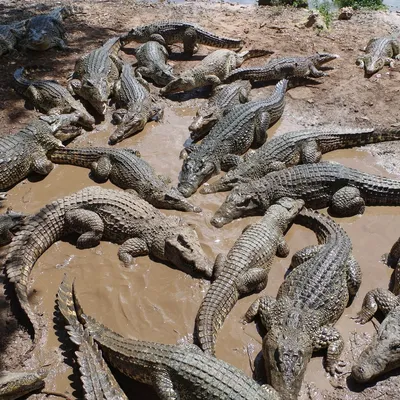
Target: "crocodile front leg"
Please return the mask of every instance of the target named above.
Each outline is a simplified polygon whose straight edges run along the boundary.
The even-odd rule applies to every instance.
[[[343,366],[343,362],[338,361],[344,347],[344,342],[338,330],[334,327],[326,326],[321,327],[315,332],[313,340],[313,346],[314,350],[319,350],[327,347],[327,354],[325,364],[325,368],[331,375],[335,375],[340,372]]]
[[[316,66],[314,64],[310,64],[309,69],[309,76],[316,78],[326,76],[327,74],[325,72],[318,70]]]
[[[161,400],[179,400],[180,398],[179,394],[176,391],[173,386],[173,382],[172,382],[170,377],[168,371],[160,368],[155,370],[152,377],[152,384],[155,391]]]
[[[351,255],[348,260],[347,265],[347,283],[348,289],[350,296],[355,296],[361,284],[361,269],[357,261],[354,257],[355,256]]]
[[[364,324],[370,320],[374,315],[379,308],[385,315],[387,314],[395,307],[399,304],[400,299],[387,289],[378,288],[368,292],[364,298],[362,308],[360,312],[358,312],[357,316],[353,318],[357,323]]]
[[[258,315],[264,328],[269,331],[270,325],[270,316],[274,307],[276,303],[276,299],[270,296],[261,297],[254,301],[247,311],[244,317],[244,321],[249,323],[253,321]]]
[[[262,291],[266,286],[268,281],[268,269],[261,266],[257,267],[253,267],[242,275],[240,277],[237,284],[237,288],[240,295],[243,296],[251,293],[258,292]]]
[[[112,170],[112,163],[108,156],[102,156],[96,161],[98,162],[93,162],[91,166],[91,172],[93,176],[94,179],[99,182],[104,182],[108,180],[111,172]]]
[[[323,245],[310,245],[298,251],[293,254],[291,262],[290,267],[291,270],[302,264],[315,256],[323,247]]]
[[[47,176],[53,169],[54,165],[51,161],[47,159],[46,155],[40,152],[41,153],[34,153],[31,155],[32,159],[31,170],[41,175]]]
[[[212,85],[212,87],[213,89],[222,83],[219,77],[215,75],[206,75],[205,77],[206,85]]]
[[[365,203],[364,199],[360,196],[360,192],[357,188],[348,186],[340,189],[332,196],[331,206],[331,210],[335,215],[344,217],[348,216],[352,216],[358,214],[363,214],[365,210]]]
[[[195,29],[191,27],[190,27],[185,30],[183,37],[184,54],[190,56],[191,56],[198,51],[198,46],[196,45],[197,39],[197,33]]]
[[[74,209],[66,212],[65,217],[65,221],[69,228],[73,231],[81,234],[77,241],[77,247],[81,249],[93,247],[99,244],[104,232],[104,225],[103,221],[98,214],[92,211],[84,209]]]
[[[149,250],[146,242],[139,238],[130,238],[123,243],[120,248],[118,252],[118,256],[120,260],[126,267],[132,264],[134,257],[147,255],[149,254]]]
[[[270,124],[270,116],[269,112],[262,108],[257,112],[255,118],[254,133],[253,142],[251,148],[257,148],[264,144],[267,138],[267,130]]]

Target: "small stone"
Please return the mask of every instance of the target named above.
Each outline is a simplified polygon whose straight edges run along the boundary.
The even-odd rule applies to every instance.
[[[354,13],[354,11],[352,7],[344,7],[339,10],[339,14],[338,19],[341,20],[350,20],[352,17]]]
[[[245,34],[248,34],[249,33],[249,29],[247,28],[245,28],[244,31]]]
[[[314,101],[311,99],[309,99],[306,101],[310,104],[314,104]]]

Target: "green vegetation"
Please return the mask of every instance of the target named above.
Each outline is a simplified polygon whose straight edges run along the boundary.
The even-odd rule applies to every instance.
[[[260,5],[267,5],[271,6],[284,5],[290,5],[296,7],[307,7],[308,5],[307,0],[259,0],[258,3]]]
[[[324,21],[327,28],[329,28],[331,24],[333,18],[332,5],[331,1],[327,0],[321,0],[323,1],[317,0],[313,0],[313,5],[319,12]]]
[[[334,0],[334,3],[339,7],[353,7],[354,9],[365,8],[373,9],[374,10],[384,9],[387,7],[383,4],[383,0]]]

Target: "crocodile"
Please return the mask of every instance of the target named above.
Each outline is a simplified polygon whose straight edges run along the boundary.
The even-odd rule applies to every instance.
[[[90,129],[93,129],[95,122],[94,117],[88,113],[84,107],[78,100],[74,99],[67,89],[60,85],[55,80],[37,80],[33,81],[28,79],[25,75],[25,69],[22,67],[16,70],[14,74],[14,87],[17,93],[33,104],[39,110],[50,115],[55,114],[77,113],[79,117],[78,123]]]
[[[248,102],[251,88],[250,82],[246,81],[240,81],[227,85],[220,85],[215,88],[210,99],[207,102],[207,103],[198,109],[196,116],[189,127],[190,135],[191,139],[196,142],[204,138],[211,129],[222,117],[230,108],[237,104]]]
[[[75,94],[83,98],[89,102],[99,114],[104,115],[107,108],[107,101],[113,90],[115,84],[119,77],[122,66],[122,62],[117,56],[122,44],[120,37],[113,37],[106,42],[103,46],[94,50],[78,59],[75,64],[75,68],[67,87],[71,94]]]
[[[177,268],[199,276],[210,277],[212,266],[201,248],[196,232],[179,217],[167,216],[133,193],[118,190],[104,189],[98,186],[92,186],[52,202],[44,207],[37,213],[32,215],[16,235],[11,243],[5,262],[5,268],[8,279],[13,283],[20,304],[32,325],[34,344],[38,339],[39,325],[28,299],[28,285],[30,273],[38,258],[55,242],[72,233],[79,233],[76,244],[78,248],[87,248],[97,246],[101,240],[109,240],[121,245],[118,252],[119,259],[125,265],[130,265],[134,256],[149,255],[161,261],[168,262]]]
[[[218,400],[254,400],[258,399],[271,400],[280,400],[279,394],[268,385],[260,385],[240,370],[223,361],[204,353],[196,346],[192,344],[169,345],[126,338],[114,332],[91,317],[85,314],[78,300],[74,283],[69,289],[66,305],[71,311],[76,313],[84,327],[99,345],[106,360],[115,368],[130,378],[152,386],[157,394],[162,399],[176,399],[187,400],[191,399]]]
[[[8,189],[20,181],[28,176],[32,171],[42,175],[48,175],[54,166],[47,158],[47,153],[51,150],[58,147],[63,147],[62,141],[56,137],[58,129],[71,123],[77,121],[78,117],[71,114],[67,115],[55,115],[34,120],[15,134],[5,136],[0,138],[0,190]],[[63,139],[67,140],[77,135],[72,131],[70,134],[63,134]]]
[[[163,86],[167,85],[170,82],[175,79],[172,67],[167,64],[168,56],[168,51],[165,45],[155,40],[152,40],[141,45],[136,49],[135,54],[138,66],[137,67],[136,72],[140,74],[144,77],[149,78],[158,85]]]
[[[298,252],[291,270],[280,287],[276,299],[268,296],[257,299],[246,313],[245,320],[249,322],[259,315],[262,325],[266,330],[262,345],[267,380],[281,395],[283,400],[293,400],[297,399],[308,363],[311,358],[313,351],[327,348],[325,367],[330,374],[340,373],[343,363],[339,359],[344,346],[344,342],[338,330],[333,326],[341,316],[350,298],[356,294],[361,282],[361,269],[352,254],[352,243],[345,231],[329,217],[308,209],[302,209],[294,222],[311,229],[316,233],[319,245],[310,246]]]
[[[0,399],[5,400],[13,400],[18,399],[30,393],[44,388],[45,384],[44,379],[48,374],[48,369],[41,368],[36,371],[12,372],[4,371],[0,372]]]
[[[400,181],[370,174],[335,163],[323,162],[315,164],[307,164],[294,166],[290,168],[273,172],[260,179],[247,183],[240,184],[234,188],[211,220],[212,226],[221,227],[235,219],[246,216],[255,215],[263,215],[268,208],[277,200],[282,197],[300,198],[304,200],[307,207],[318,208],[330,207],[331,213],[337,216],[350,216],[363,213],[366,205],[379,206],[400,205]]]
[[[69,164],[91,169],[92,174],[96,181],[104,182],[108,179],[117,186],[123,189],[128,189],[136,191],[139,196],[144,199],[157,208],[174,209],[184,211],[201,212],[200,208],[189,203],[176,188],[171,187],[167,184],[168,178],[156,175],[152,167],[144,160],[140,158],[140,154],[136,151],[128,148],[120,149],[116,149],[96,147],[90,147],[86,148],[63,148],[55,149],[49,156],[52,162],[59,164]]]
[[[367,76],[371,76],[380,70],[386,65],[388,65],[392,68],[394,68],[394,60],[400,60],[400,42],[393,38],[373,38],[368,43],[365,49],[366,54],[358,57],[356,63],[359,67],[365,69],[365,73]]]
[[[217,331],[222,326],[225,319],[240,297],[262,291],[267,286],[268,276],[274,255],[277,254],[282,257],[287,257],[289,250],[288,246],[284,239],[285,231],[304,205],[303,200],[293,200],[289,198],[280,198],[276,204],[272,205],[262,219],[256,223],[248,226],[232,247],[225,259],[220,254],[214,267],[214,276],[215,280],[210,287],[201,304],[196,319],[195,336],[204,352],[214,355]]]
[[[68,49],[66,42],[66,33],[62,22],[64,18],[68,17],[74,13],[74,9],[72,6],[58,7],[48,14],[40,15],[30,18],[27,23],[25,36],[22,40],[22,46],[28,49],[38,51],[44,51],[54,47],[64,50]]]
[[[389,266],[394,268],[394,273],[393,286],[392,290],[395,295],[400,295],[400,237],[393,245],[389,253],[382,256],[382,260]]]
[[[205,186],[201,189],[201,193],[212,193],[229,190],[241,183],[250,182],[255,179],[259,179],[272,172],[300,164],[318,163],[321,159],[321,155],[335,150],[381,142],[400,139],[400,128],[371,128],[321,127],[290,132],[274,137],[263,145],[252,154],[246,155],[242,158],[237,167],[231,170],[214,184]]]
[[[244,44],[243,40],[224,37],[220,37],[212,33],[208,32],[196,24],[186,22],[168,21],[160,21],[147,25],[139,26],[132,29],[123,37],[127,42],[134,41],[140,43],[144,43],[155,39],[166,45],[182,42],[184,47],[184,53],[190,56],[198,50],[197,43],[213,47],[226,48],[236,48],[241,49]]]
[[[381,375],[400,367],[400,355],[399,351],[400,345],[400,297],[386,289],[378,288],[368,292],[365,297],[363,303],[362,308],[355,319],[359,323],[364,324],[370,320],[378,310],[382,311],[385,317],[374,336],[370,344],[363,350],[358,359],[352,367],[352,371],[351,376],[356,380],[363,383],[374,380]]]
[[[57,300],[58,308],[67,323],[66,328],[71,341],[76,345],[78,349],[75,353],[81,375],[81,379],[85,395],[85,399],[98,400],[129,400],[126,396],[116,381],[112,373],[106,363],[97,345],[92,338],[79,321],[74,307],[71,289],[72,283],[68,282],[68,277],[65,275],[57,294]]]
[[[222,170],[227,170],[237,164],[240,155],[246,152],[251,146],[258,147],[264,143],[267,137],[267,129],[277,121],[283,113],[285,102],[284,98],[288,81],[283,79],[276,86],[272,95],[264,99],[234,106],[223,118],[219,120],[209,133],[199,145],[193,145],[188,148],[190,152],[188,157],[184,160],[177,189],[186,197],[191,196],[201,184]]]
[[[181,73],[179,77],[170,82],[164,87],[160,89],[160,94],[163,95],[182,91],[186,91],[205,86],[212,85],[213,88],[221,84],[232,70],[238,67],[246,60],[251,58],[264,56],[273,52],[265,50],[250,50],[239,53],[229,50],[221,49],[213,52],[207,56],[198,64],[196,66]]]
[[[6,25],[0,25],[0,56],[7,53],[12,53],[10,54],[16,53],[16,48],[19,42],[25,34],[25,27],[27,23],[27,20],[17,22]]]
[[[226,78],[226,82],[231,82],[240,79],[254,81],[267,81],[294,78],[292,77],[301,78],[310,77],[319,78],[327,75],[328,74],[318,69],[323,65],[335,59],[339,58],[339,55],[327,53],[317,53],[309,56],[295,56],[272,59],[262,67],[238,68],[231,71]]]
[[[109,144],[115,144],[123,140],[142,130],[148,121],[161,119],[163,114],[163,108],[155,102],[149,91],[148,83],[140,76],[134,78],[132,66],[128,64],[124,64],[122,70],[120,78],[116,83],[114,87],[114,96],[117,102],[117,107],[124,107],[117,110],[113,113],[114,121],[119,125],[115,132],[109,137]]]
[[[5,214],[0,214],[0,247],[8,244],[11,242],[15,232],[21,227],[27,215],[21,213],[15,212],[8,208]]]

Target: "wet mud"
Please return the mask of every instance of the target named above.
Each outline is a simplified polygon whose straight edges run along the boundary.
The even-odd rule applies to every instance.
[[[82,398],[77,377],[71,378],[72,369],[65,361],[60,341],[60,328],[54,319],[56,293],[65,272],[76,278],[76,289],[85,312],[115,331],[126,337],[172,344],[191,339],[196,313],[210,282],[193,278],[180,271],[145,257],[137,257],[135,266],[129,269],[122,266],[117,257],[118,246],[104,241],[93,249],[79,250],[66,240],[55,243],[38,261],[31,274],[30,299],[45,325],[46,340],[23,366],[29,368],[51,363],[51,370],[46,382],[46,389],[67,393],[72,400]],[[336,325],[344,337],[348,351],[352,332],[373,334],[374,328],[372,322],[360,327],[351,319],[361,307],[364,294],[375,287],[387,287],[392,270],[380,262],[381,255],[389,250],[399,235],[400,209],[392,207],[369,207],[363,216],[337,219],[352,239],[354,256],[362,267],[363,281],[357,296]],[[287,105],[282,119],[268,131],[270,137],[325,121],[342,125],[365,126],[381,122],[367,103],[362,107],[352,102],[350,94],[347,102],[360,110],[355,114],[349,113],[334,100],[344,95],[334,78],[339,73],[335,69],[319,86],[291,89],[287,96]],[[179,154],[189,137],[188,127],[202,100],[188,99],[180,103],[166,99],[163,121],[148,123],[143,131],[115,146],[139,149],[142,157],[152,165],[157,173],[169,176],[176,186],[181,165]],[[18,211],[33,213],[49,202],[96,183],[90,179],[88,169],[58,164],[47,177],[39,181],[35,177],[20,183],[9,191],[7,205]],[[239,322],[258,294],[240,300],[228,317],[218,335],[215,355],[251,375],[253,360],[261,348],[261,339],[254,324],[243,325]],[[224,193],[205,195],[196,192],[190,200],[204,210],[198,214],[163,210],[167,214],[180,216],[195,226],[201,243],[208,256],[213,259],[219,253],[227,253],[246,226],[260,218],[256,217],[237,220],[217,230],[208,222],[228,194]],[[99,13],[96,22],[100,27],[107,19],[116,19],[117,30],[126,31],[132,25],[157,19],[155,10],[171,15],[177,10],[176,5],[131,6],[142,13],[139,19],[126,10],[116,17],[113,5],[93,2],[93,10],[85,9],[86,14],[73,20],[68,27],[73,33],[73,26],[83,29],[82,20],[90,26],[90,17]],[[383,145],[327,153],[323,158],[371,173],[399,179],[400,175],[391,167],[393,156],[388,161],[377,152]],[[276,295],[294,252],[316,242],[315,234],[305,228],[294,225],[285,236],[292,251],[287,259],[274,259],[267,287],[261,294]],[[223,29],[211,23],[212,11],[196,6],[196,20],[205,27],[230,36],[243,35],[242,28],[248,11],[228,5],[215,9]],[[14,132],[37,113],[23,109],[23,102],[7,89],[2,89],[1,134]],[[53,52],[56,70],[61,78],[73,69],[75,59],[116,33],[92,29],[88,47],[83,48],[80,39],[85,35],[72,33],[71,43],[82,48],[64,57],[60,52]],[[111,111],[93,132],[87,132],[73,141],[72,146],[107,146],[108,138],[115,128],[110,122]],[[308,366],[305,382],[314,382],[317,388],[333,391],[330,379],[322,367],[323,353],[314,357]],[[282,54],[300,50],[295,45],[268,38],[261,44],[262,33],[257,30],[246,35],[250,46],[270,46]],[[151,388],[122,378],[121,384],[131,398],[157,399]],[[300,51],[305,53],[318,45],[319,50],[340,52],[343,47],[331,38],[312,36],[318,43],[312,45],[305,38]],[[362,73],[354,68],[351,60],[342,59],[338,67],[347,68],[352,84],[357,81],[352,74],[359,74],[360,85],[374,86],[372,81],[364,83]],[[393,102],[399,107],[399,99],[394,98],[392,102],[379,108],[380,116],[387,112],[386,122],[396,122]],[[266,96],[273,90],[273,86],[255,88],[251,93],[253,100]],[[177,71],[190,67],[198,61],[174,61]],[[15,61],[8,59],[1,68],[9,75],[14,71]],[[22,366],[1,359],[8,369],[18,369]],[[256,14],[257,24],[272,15]],[[135,61],[129,50],[122,54],[125,60]],[[391,29],[383,25],[373,33],[380,34]],[[399,71],[390,71],[396,82],[400,80]],[[182,8],[184,15],[190,19],[190,8]],[[368,89],[368,97],[375,99],[375,91]],[[212,50],[201,46],[201,55]],[[294,22],[302,16],[289,14]],[[31,395],[31,399],[42,399],[43,395]],[[283,24],[280,13],[275,25]],[[363,102],[371,101],[363,91]],[[385,81],[384,85],[390,93],[390,83]],[[300,30],[299,35],[314,35]],[[114,188],[108,181],[103,187]],[[44,62],[45,55],[37,55]],[[18,59],[18,64],[28,60]]]

